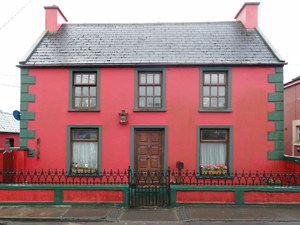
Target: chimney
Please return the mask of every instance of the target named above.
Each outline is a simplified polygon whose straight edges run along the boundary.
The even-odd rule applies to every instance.
[[[257,28],[258,26],[258,5],[261,3],[257,2],[246,2],[243,6],[239,11],[235,17],[235,18],[237,21],[241,21],[245,28],[250,29]]]
[[[45,29],[48,31],[53,32],[57,32],[63,23],[67,22],[67,20],[66,18],[60,10],[58,6],[54,5],[52,6],[48,6],[44,7],[46,16],[45,25]]]

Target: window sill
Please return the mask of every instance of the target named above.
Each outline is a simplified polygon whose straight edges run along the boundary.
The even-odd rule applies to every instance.
[[[154,112],[152,111],[156,112],[155,111],[159,112],[163,112],[167,111],[166,108],[156,108],[158,109],[154,108],[142,109],[138,108],[134,108],[133,111],[136,112]]]
[[[224,175],[218,174],[198,174],[197,173],[196,178],[207,179],[232,179],[233,177],[232,175],[228,174],[222,174]]]
[[[231,107],[230,109],[199,109],[199,112],[207,112],[222,113],[231,113],[232,111]]]
[[[100,112],[100,109],[96,109],[98,108],[94,109],[68,109],[69,112]]]

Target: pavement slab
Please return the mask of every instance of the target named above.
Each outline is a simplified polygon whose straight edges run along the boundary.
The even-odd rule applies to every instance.
[[[176,213],[176,209],[168,208],[169,209],[163,208],[157,208],[153,209],[123,209],[123,213],[122,211],[119,221],[146,221],[150,222],[155,221],[166,221],[171,222],[178,221],[178,218]]]
[[[300,207],[286,207],[276,206],[278,207],[258,206],[253,207],[249,206],[216,206],[187,206],[185,207],[181,207],[178,209],[178,213],[180,220],[185,222],[200,221],[262,221],[300,221]]]

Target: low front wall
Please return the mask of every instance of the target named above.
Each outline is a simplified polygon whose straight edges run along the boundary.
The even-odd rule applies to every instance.
[[[121,206],[127,207],[129,204],[129,190],[128,185],[0,185],[0,205],[8,205],[31,204],[40,204],[61,205],[68,204],[66,205],[85,204],[105,204]]]
[[[176,185],[170,185],[170,203],[172,207],[183,205],[206,204],[273,204],[300,204],[300,187],[295,186],[291,187],[283,186],[198,186]]]

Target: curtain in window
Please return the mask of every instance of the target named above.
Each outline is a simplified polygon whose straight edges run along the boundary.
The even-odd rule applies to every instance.
[[[98,155],[97,157],[98,148],[98,144],[94,142],[74,142],[73,145],[73,163],[78,163],[79,168],[80,167],[97,168],[97,163]]]
[[[227,152],[226,154],[227,144],[225,143],[201,143],[201,165],[208,165],[206,164],[218,165],[222,163],[226,164],[226,158]]]

